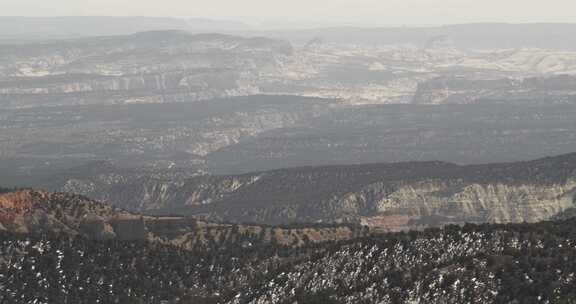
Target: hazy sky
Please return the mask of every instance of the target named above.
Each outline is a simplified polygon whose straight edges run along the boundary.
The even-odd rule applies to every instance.
[[[160,0],[0,0],[0,14],[7,16],[105,15],[118,16],[134,15],[145,16],[190,16],[208,18],[257,17],[253,20],[281,18],[285,20],[316,20],[330,23],[387,24],[404,25],[440,24],[474,22],[576,22],[576,0]]]

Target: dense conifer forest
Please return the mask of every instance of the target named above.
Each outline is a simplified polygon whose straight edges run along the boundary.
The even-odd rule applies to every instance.
[[[443,229],[428,229],[424,231],[375,235],[347,241],[312,244],[300,247],[261,244],[247,248],[239,244],[230,244],[224,249],[185,250],[176,246],[142,241],[95,241],[76,236],[0,234],[0,287],[3,303],[293,303],[406,303],[417,301],[428,303],[572,303],[576,296],[576,219],[562,221],[527,224],[449,226]]]

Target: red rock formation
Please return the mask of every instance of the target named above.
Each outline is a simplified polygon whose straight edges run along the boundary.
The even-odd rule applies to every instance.
[[[13,192],[2,194],[0,196],[0,209],[6,209],[17,212],[20,211],[31,210],[33,203],[33,191],[29,190],[25,190],[21,191]]]

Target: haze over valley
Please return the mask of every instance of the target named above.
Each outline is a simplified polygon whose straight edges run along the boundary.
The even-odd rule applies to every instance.
[[[348,303],[573,303],[575,282],[576,139],[576,23],[504,23],[488,22],[438,26],[438,9],[430,9],[429,25],[392,26],[369,18],[353,27],[317,19],[316,26],[268,15],[263,4],[260,18],[46,16],[42,17],[0,17],[0,303]]]

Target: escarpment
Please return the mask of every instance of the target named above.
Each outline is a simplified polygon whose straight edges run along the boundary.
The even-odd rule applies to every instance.
[[[165,179],[149,179],[144,182],[108,185],[99,181],[97,191],[89,191],[85,194],[108,201],[120,207],[158,215],[175,214],[184,214],[207,220],[235,222],[251,222],[269,224],[283,224],[297,222],[339,222],[360,223],[387,231],[414,229],[455,223],[476,222],[502,223],[533,222],[549,219],[569,208],[574,207],[576,188],[576,153],[526,162],[464,166],[440,162],[420,162],[296,168],[236,175],[218,176],[205,175],[182,180],[177,184]],[[87,176],[81,179],[84,183],[93,183],[94,179]]]

